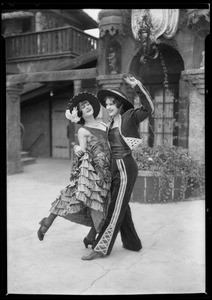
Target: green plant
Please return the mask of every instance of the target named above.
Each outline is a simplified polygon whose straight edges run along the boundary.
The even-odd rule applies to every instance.
[[[173,177],[181,177],[181,198],[183,198],[185,193],[184,192],[190,188],[192,196],[197,196],[203,193],[204,185],[204,164],[192,158],[189,154],[187,149],[179,147],[171,146],[173,147],[163,146],[145,147],[140,145],[133,151],[133,155],[138,165],[138,169],[141,171],[153,171],[153,177],[159,177],[160,183],[159,187],[160,191],[163,195],[163,200],[165,203],[168,194],[173,187]]]

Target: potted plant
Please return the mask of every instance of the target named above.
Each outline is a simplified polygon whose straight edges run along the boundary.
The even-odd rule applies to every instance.
[[[192,158],[188,153],[188,149],[172,146],[173,147],[163,146],[145,147],[140,145],[133,151],[133,155],[138,165],[139,172],[133,193],[132,201],[147,202],[147,203],[156,202],[166,202],[181,201],[191,196],[196,196],[204,193],[204,164]]]

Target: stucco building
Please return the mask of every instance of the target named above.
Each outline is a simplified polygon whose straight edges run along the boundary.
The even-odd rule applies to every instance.
[[[152,96],[155,107],[155,113],[141,124],[140,133],[146,145],[152,146],[156,145],[181,146],[189,149],[190,154],[199,160],[204,161],[205,100],[205,42],[210,32],[210,12],[208,7],[198,9],[102,9],[99,14],[99,23],[95,22],[81,10],[73,10],[21,11],[22,17],[17,17],[18,12],[3,12],[2,19],[6,47],[7,121],[7,162],[9,174],[22,171],[21,151],[30,151],[30,155],[36,157],[57,157],[72,158],[72,147],[76,140],[77,125],[71,124],[65,119],[64,114],[68,100],[75,94],[86,90],[96,94],[98,88],[119,88],[125,92],[136,108],[139,104],[135,94],[124,82],[123,78],[129,74],[135,76],[143,82]],[[99,39],[85,34],[84,29],[99,27]],[[107,121],[107,114],[103,108],[97,118]]]

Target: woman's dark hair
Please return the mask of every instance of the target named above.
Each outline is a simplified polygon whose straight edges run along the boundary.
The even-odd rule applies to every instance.
[[[80,103],[81,102],[77,103],[76,108],[77,106],[78,113],[77,114],[79,118],[81,118],[79,122],[76,122],[83,125],[84,125],[85,121],[82,116],[82,112],[80,107]],[[73,107],[71,103],[71,105],[69,104],[68,103],[67,109],[71,110],[69,111],[72,112]]]
[[[111,98],[115,99],[113,101],[114,105],[115,104],[117,108],[120,108],[123,104],[121,100],[117,99],[117,98],[112,96]],[[120,114],[122,115],[124,113],[124,109],[122,108],[121,107]],[[106,96],[104,99],[104,100],[106,104],[106,99],[111,96]]]
[[[122,101],[113,96],[107,96],[104,98],[104,102],[106,103],[106,99],[109,97],[114,99],[113,102],[116,106],[118,108],[120,108],[122,105]]]
[[[78,117],[80,117],[81,118],[80,123],[80,124],[84,125],[85,121],[82,116],[82,111],[80,107],[80,103],[81,103],[80,101],[77,105],[78,115],[77,113]]]
[[[82,111],[80,107],[80,103],[81,103],[80,101],[77,105],[78,115],[78,117],[82,118]]]
[[[116,107],[119,108],[122,106],[122,101],[116,98],[114,100],[114,104],[116,104]]]

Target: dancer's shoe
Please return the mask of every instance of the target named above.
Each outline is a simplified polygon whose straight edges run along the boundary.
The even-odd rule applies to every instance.
[[[38,223],[41,225],[38,231],[37,232],[38,239],[41,241],[44,239],[44,236],[47,231],[51,225],[49,225],[49,226],[45,224],[45,222],[47,219],[48,218],[44,218]]]
[[[88,245],[91,245],[92,247],[94,240],[92,241],[90,241],[86,236],[83,240],[83,242],[86,248],[88,248]]]
[[[92,251],[89,255],[85,256],[81,256],[83,257],[80,259],[85,260],[92,260],[97,258],[101,258],[105,256],[101,253],[97,252],[93,250]]]

